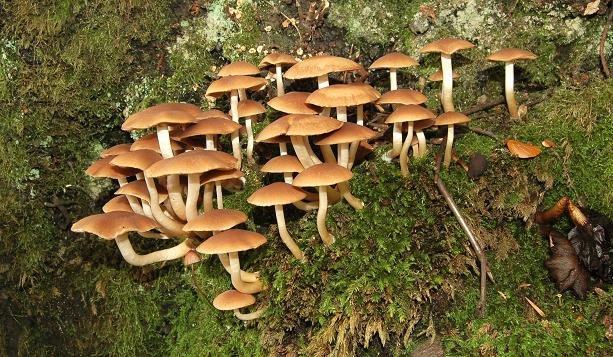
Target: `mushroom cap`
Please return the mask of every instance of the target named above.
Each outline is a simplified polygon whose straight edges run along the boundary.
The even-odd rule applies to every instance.
[[[136,197],[147,202],[151,202],[150,195],[145,180],[140,179],[132,181],[120,187],[115,193],[117,195],[128,195]],[[168,193],[165,187],[161,186],[156,183],[156,189],[158,193],[158,203],[162,202],[168,197]]]
[[[419,52],[422,53],[436,52],[445,54],[450,55],[458,51],[463,49],[467,49],[475,47],[475,45],[465,40],[453,38],[447,38],[439,40],[430,43],[423,47]]]
[[[104,178],[121,179],[126,177],[133,176],[140,171],[133,168],[125,168],[113,165],[110,163],[116,156],[105,156],[107,157],[98,160],[92,163],[85,171],[86,174],[93,177]]]
[[[86,232],[94,234],[106,240],[113,240],[118,236],[125,233],[134,231],[139,232],[145,232],[159,227],[158,223],[151,219],[141,215],[131,212],[114,211],[106,213],[93,215],[83,218],[72,225],[71,231],[76,232]]]
[[[374,61],[369,68],[370,69],[398,68],[401,68],[414,66],[418,66],[419,64],[416,60],[405,54],[398,52],[392,52],[381,57]]]
[[[238,229],[230,229],[225,231],[215,234],[199,245],[196,250],[200,253],[209,254],[221,254],[233,252],[238,252],[257,248],[267,241],[265,237],[258,233],[250,231]]]
[[[303,187],[328,186],[347,181],[353,176],[352,172],[346,168],[336,164],[324,163],[315,165],[308,168],[303,171],[294,178],[293,182],[294,186]]]
[[[280,65],[284,67],[295,64],[298,62],[295,58],[288,54],[276,52],[273,52],[264,57],[259,64],[259,68],[264,68],[269,66],[273,66]]]
[[[177,110],[164,110],[166,111],[140,112],[132,115],[126,119],[121,128],[125,131],[130,131],[140,129],[145,129],[157,126],[159,124],[190,124],[197,121],[195,115],[185,111]]]
[[[486,58],[487,60],[494,61],[509,62],[519,60],[532,60],[537,58],[537,55],[532,52],[526,50],[515,48],[504,48],[491,54]]]
[[[256,206],[263,206],[284,205],[303,200],[307,195],[303,190],[290,184],[283,182],[276,182],[259,189],[252,194],[247,198],[247,202]]]
[[[218,75],[219,77],[234,76],[238,75],[245,76],[256,75],[260,73],[259,68],[252,64],[248,62],[244,61],[236,61],[238,62],[233,62],[224,66],[219,70]]]
[[[283,135],[287,135],[306,136],[323,134],[337,129],[341,127],[344,123],[330,117],[325,116],[302,114],[290,114],[280,118],[271,123],[266,127],[257,135],[256,140],[257,142],[265,141],[269,142],[269,139]]]
[[[435,124],[435,120],[431,119],[424,119],[426,120],[422,120],[414,122],[414,130],[416,131],[420,131],[428,128],[434,125]]]
[[[321,109],[313,105],[306,103],[306,99],[312,93],[308,92],[289,92],[287,94],[273,98],[268,103],[269,106],[276,110],[284,113],[293,114],[318,114],[321,110]]]
[[[256,302],[255,298],[250,294],[243,293],[236,290],[228,290],[218,295],[213,301],[213,306],[217,309],[223,311],[233,310],[238,309],[252,305]]]
[[[317,145],[330,145],[346,143],[350,143],[355,141],[368,140],[375,136],[377,133],[367,127],[348,122],[345,122],[341,128],[332,132],[323,135],[314,143]]]
[[[290,155],[281,155],[271,159],[260,168],[260,172],[271,173],[278,173],[301,172],[305,169],[302,164],[296,156]]]
[[[247,214],[237,210],[225,209],[215,209],[204,213],[189,221],[184,225],[183,230],[186,231],[196,231],[200,232],[207,231],[225,231],[248,220]]]
[[[129,212],[133,212],[133,211],[126,196],[124,195],[113,197],[113,198],[106,203],[102,208],[103,212],[105,213],[117,211]]]
[[[394,112],[389,115],[385,121],[386,124],[394,123],[407,122],[412,122],[427,119],[432,119],[437,116],[431,111],[419,105],[413,104],[409,104],[407,105],[399,106]]]
[[[225,93],[240,89],[258,90],[265,86],[267,82],[264,78],[261,78],[240,75],[228,76],[214,81],[208,87],[205,96],[219,97],[225,94]]]
[[[118,155],[113,158],[110,163],[116,166],[130,168],[135,168],[143,171],[156,162],[162,160],[162,156],[158,153],[152,150],[146,149],[141,150],[129,151],[125,153]]]
[[[181,140],[192,137],[207,135],[224,135],[229,134],[238,130],[243,127],[241,125],[229,119],[221,117],[215,117],[200,121],[197,123],[190,126],[176,135],[177,139]]]
[[[195,264],[201,261],[200,257],[196,251],[192,249],[187,252],[184,256],[184,257],[183,261],[185,266],[189,266],[190,265]]]
[[[321,55],[309,58],[301,62],[296,63],[285,72],[284,77],[290,79],[300,79],[316,77],[334,72],[354,71],[359,70],[363,67],[352,60],[340,57],[328,55]]]
[[[171,158],[165,159],[157,162],[145,170],[145,175],[149,177],[157,177],[175,174],[195,174],[217,169],[222,169],[229,170],[234,168],[236,164],[236,159],[232,156],[224,152],[207,150],[194,150],[185,152]]]
[[[384,93],[376,102],[376,103],[381,105],[386,104],[400,104],[404,105],[413,104],[421,104],[427,101],[427,97],[420,92],[415,90],[407,89],[398,89]]]
[[[151,133],[140,138],[134,141],[129,149],[132,151],[147,149],[152,150],[158,153],[161,153],[157,133]],[[171,139],[171,150],[175,151],[183,149],[183,146],[174,140]]]
[[[199,121],[212,118],[223,118],[230,119],[230,117],[225,113],[219,110],[215,109],[210,109],[212,110],[203,111],[197,115],[196,114],[196,119]]]
[[[238,104],[238,117],[246,117],[255,116],[266,112],[266,108],[258,102],[253,100],[241,100]]]
[[[446,112],[438,116],[435,120],[435,124],[438,125],[448,125],[464,123],[471,121],[469,117],[459,112],[455,112],[449,111],[451,112]]]
[[[442,81],[443,79],[443,73],[440,69],[429,76],[428,79],[431,81]],[[452,72],[452,78],[455,79],[459,77],[459,75],[457,72],[453,71]]]
[[[315,91],[307,97],[306,102],[315,105],[322,107],[327,107],[354,106],[368,103],[376,101],[381,96],[379,92],[369,85],[361,83],[353,83],[349,84],[337,84],[322,88]]]
[[[130,151],[130,147],[133,143],[121,143],[123,144],[118,144],[108,148],[104,150],[99,154],[100,158],[103,158],[109,156],[114,156]]]
[[[229,170],[214,170],[203,173],[200,178],[200,183],[205,184],[232,179],[243,177],[244,173],[242,171],[235,169],[231,169]]]
[[[287,143],[291,143],[291,139],[289,136],[285,135],[278,135],[280,136],[276,136],[268,138],[261,140],[256,140],[256,141],[265,143],[274,144]]]
[[[538,147],[533,145],[510,139],[506,143],[506,144],[510,152],[515,156],[521,158],[532,158],[539,155],[541,153],[541,149]]]

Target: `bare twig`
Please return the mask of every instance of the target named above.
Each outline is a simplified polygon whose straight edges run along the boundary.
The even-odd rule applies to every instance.
[[[461,112],[465,115],[468,115],[472,114],[492,108],[505,103],[506,101],[504,96],[500,96],[500,97],[482,104],[474,106],[463,111]]]
[[[469,127],[468,125],[462,124],[456,124],[457,127],[459,127],[467,129],[481,135],[487,136],[494,139],[494,140],[498,140],[498,138],[493,132],[483,129],[476,127]]]
[[[608,35],[608,31],[612,21],[613,17],[613,3],[609,5],[608,16],[605,24],[601,38],[600,45],[600,58],[604,73],[607,78],[610,78],[611,76],[609,69],[605,52],[605,46]]]

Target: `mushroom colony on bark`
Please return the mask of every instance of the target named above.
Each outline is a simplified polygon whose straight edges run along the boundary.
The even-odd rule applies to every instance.
[[[288,250],[287,258],[306,264],[308,260],[302,247],[306,242],[296,240],[286,223],[285,209],[297,209],[313,213],[305,217],[316,215],[317,230],[326,247],[345,237],[334,235],[336,229],[326,220],[328,207],[345,201],[356,210],[362,210],[367,203],[351,193],[352,170],[372,147],[367,141],[377,136],[376,132],[364,125],[371,119],[364,107],[390,108],[385,123],[393,126],[391,148],[380,159],[390,162],[397,157],[403,177],[409,175],[410,149],[416,159],[427,154],[427,137],[437,133],[430,128],[443,127],[448,135],[444,162],[447,167],[451,159],[455,124],[468,122],[468,117],[454,110],[452,92],[454,73],[451,66],[451,55],[457,51],[474,47],[470,42],[456,39],[443,39],[425,46],[420,53],[441,52],[442,71],[429,79],[443,81],[441,97],[443,112],[437,116],[438,108],[425,108],[426,96],[414,89],[402,88],[397,75],[400,69],[419,65],[418,61],[405,54],[396,52],[385,55],[374,62],[369,69],[389,71],[390,91],[382,94],[369,84],[338,81],[351,72],[368,73],[361,65],[349,59],[328,55],[319,55],[300,61],[287,54],[274,53],[267,56],[257,65],[245,62],[235,62],[220,68],[219,77],[206,89],[206,97],[214,99],[228,95],[230,105],[227,113],[218,109],[203,110],[197,105],[185,103],[162,103],[132,114],[123,122],[122,129],[128,131],[155,130],[131,143],[120,144],[104,150],[100,156],[85,172],[90,176],[117,180],[119,187],[114,198],[103,206],[103,213],[83,218],[72,226],[72,231],[92,233],[106,240],[114,240],[127,263],[138,266],[183,258],[186,265],[200,264],[202,254],[216,255],[229,276],[228,282],[232,289],[219,294],[212,303],[218,310],[233,310],[238,319],[249,320],[262,316],[264,307],[249,313],[238,311],[256,303],[255,294],[267,289],[259,274],[248,265],[243,271],[240,255],[246,255],[268,242],[262,234],[242,229],[249,218],[244,212],[224,208],[222,196],[241,189],[248,178],[244,177],[243,146],[249,167],[254,167],[254,142],[277,148],[279,154],[258,168],[272,179],[272,183],[255,191],[246,201],[275,213],[278,237]],[[506,62],[505,91],[511,117],[517,117],[517,111],[513,91],[513,60],[536,58],[531,52],[514,49],[505,49],[491,55],[488,60]],[[129,233],[148,239],[168,241],[168,248],[143,254],[137,253],[130,243]],[[276,96],[265,103],[248,98],[250,92],[263,90],[268,84],[261,71],[271,71],[276,83]],[[318,89],[312,92],[286,91],[284,80],[317,83]],[[269,124],[257,133],[253,132],[253,121],[270,119]],[[241,132],[244,128],[247,140],[241,144]]]

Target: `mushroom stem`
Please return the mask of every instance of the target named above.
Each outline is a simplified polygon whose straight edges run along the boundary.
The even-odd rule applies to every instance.
[[[363,105],[361,104],[357,106],[356,111],[356,122],[357,124],[362,126],[364,125],[363,120],[364,122],[364,114]]]
[[[199,174],[188,174],[188,183],[186,205],[186,217],[188,221],[195,219],[198,215],[198,208],[197,206],[200,189],[200,183]]]
[[[237,252],[230,252],[228,254],[230,262],[230,270],[232,283],[235,288],[240,292],[244,293],[251,294],[257,293],[263,290],[263,285],[260,280],[253,282],[246,282],[241,279],[240,270],[241,272],[239,257]]]
[[[448,127],[447,139],[444,158],[444,167],[447,168],[449,167],[451,159],[452,143],[453,145],[454,135],[454,124],[449,124]]]
[[[305,146],[304,142],[304,138],[300,136],[290,136],[291,141],[298,159],[303,165],[305,169],[314,165],[314,163]]]
[[[133,196],[129,195],[125,195],[128,201],[131,208],[134,212],[135,213],[139,214],[144,215],[144,211],[141,205],[141,203],[139,203],[138,199]],[[120,187],[121,187],[127,184],[128,182],[126,178],[118,178],[117,180]]]
[[[349,155],[349,149],[347,143],[340,143],[337,148],[338,156],[337,154],[338,160],[338,165],[342,166],[346,168],[348,167]],[[336,114],[337,120],[343,122],[347,122],[347,114],[345,106],[340,106],[336,108]]]
[[[153,215],[156,221],[164,228],[174,235],[179,236],[186,236],[187,234],[182,229],[184,225],[180,223],[167,216],[161,209],[159,202],[159,197],[155,183],[154,179],[150,177],[145,177],[145,181],[149,192],[151,209]]]
[[[293,205],[298,209],[305,211],[308,211],[313,210],[318,208],[318,202],[311,202],[297,201],[299,202],[295,202],[291,205]]]
[[[241,160],[242,158],[240,144],[239,129],[231,133],[232,147],[233,151],[233,155],[237,160],[237,169],[240,169],[241,165]],[[239,123],[238,108],[238,94],[237,90],[231,90],[231,117],[234,122]]]
[[[318,89],[324,88],[329,86],[329,78],[327,73],[323,75],[317,77],[318,85]],[[327,107],[324,107],[322,111],[319,115],[326,116],[330,116],[331,108]]]
[[[207,134],[206,137],[206,149],[216,151],[215,144],[214,135]]]
[[[400,155],[400,162],[401,172],[403,176],[409,176],[408,161],[408,151],[412,141],[413,135],[413,122],[408,122],[408,131],[407,136],[402,147]]]
[[[326,218],[328,205],[327,198],[327,186],[318,186],[319,198],[319,206],[317,216],[317,225],[318,231],[322,240],[326,246],[331,245],[335,240],[334,236],[329,233],[326,226]]]
[[[393,145],[392,149],[386,153],[386,158],[391,161],[391,160],[399,155],[402,147],[402,123],[393,123],[392,141]],[[390,68],[390,90],[392,91],[398,89],[397,84],[397,68]]]
[[[239,311],[239,309],[235,309],[233,310],[235,315],[238,319],[243,321],[247,321],[259,318],[263,313],[266,309],[260,309],[254,312],[244,314]]]
[[[362,201],[351,194],[350,189],[348,182],[342,182],[338,184],[338,188],[343,198],[345,198],[350,205],[356,210],[360,210],[364,208],[364,204],[363,201]]]
[[[238,91],[238,96],[240,101],[247,100],[248,98],[247,99],[246,89],[244,88],[239,88]]]
[[[355,141],[350,144],[349,153],[349,159],[348,166],[347,168],[351,170],[354,164],[356,155],[360,145],[360,141]]]
[[[454,107],[452,94],[453,80],[452,64],[451,59],[451,55],[447,54],[441,53],[441,60],[443,76],[442,86],[441,101],[445,112],[454,111]]]
[[[516,100],[514,94],[514,62],[505,62],[505,95],[511,119],[518,119],[519,117]]]
[[[248,283],[255,282],[259,280],[259,272],[253,272],[255,273],[248,272],[241,270],[240,272],[241,280]],[[224,268],[227,272],[231,274],[230,262],[228,256],[229,255],[224,253],[222,254],[217,254],[218,257]]]
[[[320,145],[320,149],[326,163],[330,163],[334,164],[338,161],[337,160],[334,154],[330,145]]]
[[[136,266],[142,266],[154,263],[159,262],[177,259],[183,257],[186,253],[192,249],[189,238],[174,247],[157,251],[144,255],[140,255],[135,252],[129,240],[128,233],[125,233],[115,238],[116,243],[124,259],[128,264]]]
[[[276,72],[276,80],[277,96],[281,96],[285,94],[282,73],[282,68],[279,64],[275,66]]]
[[[211,211],[214,209],[213,200],[213,183],[207,183],[204,188],[203,199],[204,211],[207,212]]]
[[[304,254],[295,242],[287,230],[284,216],[283,205],[275,205],[275,213],[278,226],[279,233],[282,240],[297,260],[304,260]]]
[[[415,132],[416,137],[417,135],[418,141],[418,156],[416,156],[420,158],[422,157],[426,154],[427,150],[427,146],[426,139],[425,135],[422,130],[420,130]]]
[[[287,145],[284,141],[283,143],[280,142],[279,144],[280,156],[287,155]]]
[[[167,178],[167,187],[171,205],[175,213],[179,219],[184,220],[186,219],[185,214],[185,206],[181,192],[181,187],[178,175],[169,175]],[[157,136],[161,154],[164,159],[171,158],[174,156],[172,151],[169,133],[169,125],[162,123],[157,125]]]
[[[221,182],[217,181],[215,181],[216,194],[217,202],[217,209],[223,209],[223,191]]]
[[[314,153],[309,141],[309,138],[305,136],[303,139],[305,146],[306,149],[314,164],[319,164],[323,163],[321,161],[315,153]]]
[[[249,117],[245,119],[245,125],[248,139],[246,151],[246,155],[248,160],[253,161],[253,153],[254,141],[252,125],[252,119]]]

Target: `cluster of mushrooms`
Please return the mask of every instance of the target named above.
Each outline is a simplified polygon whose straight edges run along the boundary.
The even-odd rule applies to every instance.
[[[224,191],[240,190],[245,181],[242,169],[243,156],[239,133],[247,131],[246,158],[253,164],[254,135],[251,123],[267,111],[263,104],[248,98],[248,93],[265,89],[269,81],[260,76],[262,69],[269,69],[276,83],[276,96],[267,103],[279,116],[255,136],[255,141],[278,146],[279,154],[260,168],[262,172],[278,176],[279,181],[257,190],[248,199],[249,204],[274,207],[280,237],[296,260],[305,261],[305,255],[287,230],[283,206],[290,204],[303,211],[317,210],[317,229],[325,245],[333,244],[334,238],[325,225],[328,206],[344,200],[358,211],[365,203],[352,195],[349,182],[353,175],[352,169],[361,153],[373,150],[366,141],[378,134],[365,126],[364,105],[371,103],[380,108],[389,104],[393,110],[385,122],[393,125],[392,149],[385,154],[384,161],[399,158],[402,175],[408,176],[408,152],[412,147],[414,157],[422,157],[427,151],[425,129],[435,126],[448,126],[445,166],[450,164],[454,124],[467,122],[470,118],[454,110],[452,95],[453,79],[451,55],[457,51],[474,47],[472,43],[457,39],[443,39],[426,45],[420,52],[441,52],[442,72],[431,79],[443,81],[441,99],[444,112],[438,116],[422,105],[428,99],[419,91],[397,88],[397,69],[419,65],[417,61],[402,53],[391,53],[376,60],[369,69],[389,69],[391,90],[383,95],[366,83],[330,84],[329,74],[365,71],[359,63],[341,57],[318,55],[300,62],[287,54],[273,53],[265,57],[258,66],[245,62],[235,62],[221,68],[218,79],[211,83],[206,92],[208,98],[230,97],[230,109],[228,114],[216,109],[203,111],[196,105],[184,103],[158,104],[128,117],[121,128],[128,131],[155,129],[153,133],[143,136],[132,143],[119,144],[103,151],[100,158],[85,171],[89,176],[116,179],[119,185],[116,196],[103,206],[104,213],[83,218],[72,226],[72,231],[93,233],[104,239],[115,241],[125,261],[136,266],[183,258],[187,266],[201,261],[200,254],[216,254],[227,272],[234,288],[218,295],[212,304],[220,310],[233,310],[238,319],[247,320],[259,317],[263,310],[245,314],[238,310],[255,303],[254,295],[265,288],[257,272],[242,271],[238,252],[258,248],[268,240],[262,234],[236,228],[248,219],[246,213],[222,208]],[[511,117],[517,117],[517,111],[513,93],[513,60],[535,58],[531,52],[515,49],[503,49],[487,59],[506,62],[506,93]],[[180,241],[173,247],[144,254],[135,253],[128,236],[131,231],[144,238]],[[316,80],[319,88],[313,92],[285,92],[283,77],[290,80]],[[232,153],[223,152],[224,136],[229,136]],[[351,117],[357,118],[355,124],[347,120]],[[238,121],[244,117],[244,128]]]

